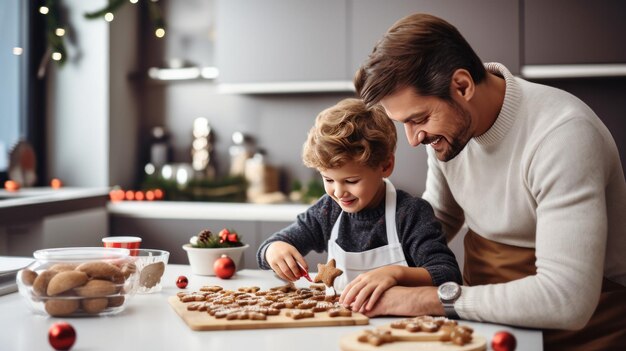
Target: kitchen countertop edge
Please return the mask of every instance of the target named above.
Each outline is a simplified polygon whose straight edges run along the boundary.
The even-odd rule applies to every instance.
[[[185,219],[232,220],[255,221],[294,221],[299,213],[305,212],[309,205],[302,204],[263,204],[241,203],[201,202],[157,201],[149,202],[123,201],[121,202],[109,202],[107,206],[109,214],[113,216],[136,218]]]
[[[108,198],[108,189],[104,188],[62,188],[57,190],[47,189],[28,189],[20,190],[20,193],[0,201],[0,223],[5,224],[10,224],[26,222],[36,220],[48,216],[70,212],[84,210],[99,207],[105,208]],[[4,196],[10,194],[3,192]]]

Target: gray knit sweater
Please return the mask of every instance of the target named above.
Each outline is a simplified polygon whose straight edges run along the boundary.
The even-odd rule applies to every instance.
[[[436,219],[429,203],[420,198],[414,197],[401,190],[397,190],[396,220],[397,230],[407,263],[410,267],[423,267],[430,273],[433,283],[437,286],[448,281],[462,282],[461,274],[455,256],[448,247],[443,236],[440,223]],[[327,251],[332,228],[342,210],[338,204],[328,195],[324,195],[305,212],[298,215],[296,221],[264,241],[257,252],[257,263],[261,269],[270,269],[265,258],[265,253],[270,242],[281,241],[291,244],[304,256],[312,250],[320,253]],[[381,201],[378,207],[371,209],[365,209],[357,213],[344,213],[340,225],[337,242],[345,252],[361,252],[387,245],[387,239],[385,225],[385,202]]]

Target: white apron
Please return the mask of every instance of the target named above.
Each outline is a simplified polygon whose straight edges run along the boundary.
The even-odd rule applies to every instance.
[[[396,191],[390,180],[384,179],[386,185],[385,208],[385,218],[387,239],[388,245],[372,249],[362,252],[345,252],[336,242],[338,237],[339,227],[343,211],[339,216],[331,231],[331,236],[328,242],[328,260],[332,259],[336,259],[336,267],[343,270],[343,274],[335,279],[334,283],[334,287],[339,294],[346,286],[346,285],[360,274],[382,266],[395,265],[408,266],[397,234],[395,217],[396,211]]]

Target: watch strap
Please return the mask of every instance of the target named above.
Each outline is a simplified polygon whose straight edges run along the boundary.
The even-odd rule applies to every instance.
[[[450,303],[445,303],[443,304],[445,315],[447,318],[452,319],[460,319],[460,318],[456,311],[454,307],[454,302]]]

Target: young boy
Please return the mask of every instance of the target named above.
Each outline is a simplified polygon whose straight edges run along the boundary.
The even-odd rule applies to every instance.
[[[298,264],[308,271],[308,266],[303,257],[312,250],[319,252],[327,251],[329,260],[334,258],[338,268],[345,272],[335,280],[334,288],[343,292],[339,302],[345,302],[358,311],[368,311],[384,291],[395,285],[413,286],[424,285],[439,285],[448,281],[462,282],[459,267],[442,234],[441,227],[428,203],[394,187],[386,178],[390,176],[394,167],[397,136],[394,124],[379,106],[368,110],[360,99],[346,99],[320,113],[304,144],[303,161],[307,167],[318,169],[322,177],[326,194],[297,218],[296,222],[276,233],[262,243],[257,253],[258,264],[263,269],[273,269],[283,280],[294,281],[302,277]]]

